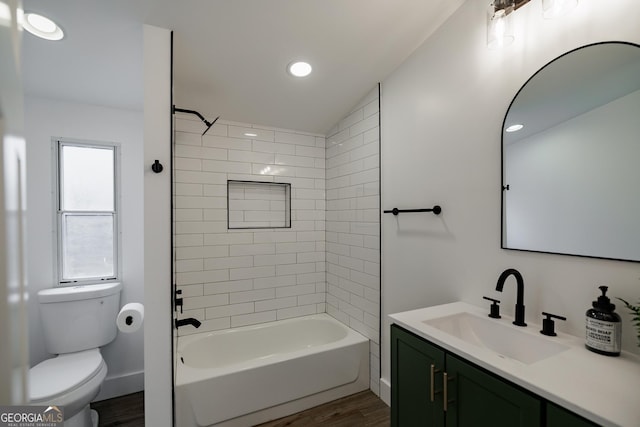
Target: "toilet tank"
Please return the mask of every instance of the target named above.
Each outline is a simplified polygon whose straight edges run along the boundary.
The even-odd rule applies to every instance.
[[[44,329],[45,343],[47,351],[53,354],[61,354],[75,352],[103,346],[115,339],[117,333],[116,318],[120,308],[120,292],[123,286],[118,281],[113,283],[53,288],[42,290],[38,292],[39,307]]]

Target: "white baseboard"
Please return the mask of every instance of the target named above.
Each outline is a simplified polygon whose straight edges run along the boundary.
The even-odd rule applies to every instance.
[[[144,371],[140,371],[113,377],[107,377],[102,385],[100,392],[94,401],[99,401],[121,396],[137,392],[144,390]]]
[[[389,406],[391,406],[391,386],[388,380],[384,378],[380,378],[380,398]]]

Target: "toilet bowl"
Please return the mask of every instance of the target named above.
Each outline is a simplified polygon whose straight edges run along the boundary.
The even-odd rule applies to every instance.
[[[44,361],[30,369],[29,376],[30,395],[31,405],[54,405],[63,407],[65,415],[65,427],[77,427],[93,425],[89,408],[89,403],[96,397],[107,374],[107,367],[98,349],[92,349],[74,353],[61,355]]]
[[[120,283],[105,284],[46,289],[38,293],[41,314],[45,330],[45,344],[48,351],[57,355],[32,367],[29,372],[29,396],[31,405],[58,406],[64,408],[64,427],[98,427],[98,413],[90,409],[89,403],[96,397],[107,374],[107,367],[98,348],[114,340],[117,333],[116,318],[119,309]]]

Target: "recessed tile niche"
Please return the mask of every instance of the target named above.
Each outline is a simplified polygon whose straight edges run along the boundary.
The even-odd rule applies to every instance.
[[[273,228],[291,228],[291,184],[285,183],[227,180],[227,197],[228,229],[250,229]]]

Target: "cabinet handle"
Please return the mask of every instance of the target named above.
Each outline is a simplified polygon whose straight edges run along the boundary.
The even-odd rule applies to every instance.
[[[435,364],[431,364],[430,367],[430,402],[434,402],[435,398],[435,394],[439,394],[441,392],[439,391],[435,391],[435,374],[441,372],[441,370],[435,368]]]
[[[448,400],[448,381],[452,381],[456,378],[454,377],[449,377],[447,373],[445,371],[443,374],[443,408],[446,413],[448,409],[448,404],[454,402],[454,400]]]

